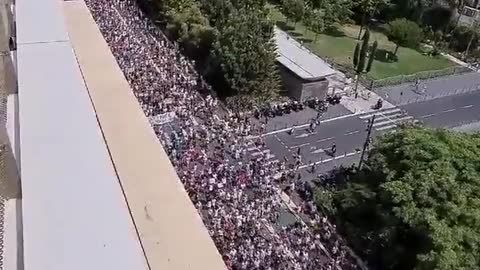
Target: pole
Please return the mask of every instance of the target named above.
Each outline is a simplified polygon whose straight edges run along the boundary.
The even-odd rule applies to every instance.
[[[358,170],[360,170],[364,160],[365,153],[370,141],[371,134],[373,127],[376,115],[374,114],[372,117],[368,127],[367,137],[365,141],[361,155],[360,162],[359,160]]]
[[[358,97],[358,87],[360,76],[360,75],[358,72],[357,75],[355,86],[354,92],[355,94],[355,99],[359,98]]]
[[[472,34],[467,46],[466,50],[465,50],[464,55],[465,59],[467,57],[471,46],[474,39],[476,35],[475,31],[472,31]],[[472,30],[478,25],[478,22],[475,20],[473,21],[471,26]]]

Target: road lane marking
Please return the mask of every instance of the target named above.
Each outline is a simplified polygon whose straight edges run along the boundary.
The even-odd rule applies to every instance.
[[[304,143],[299,145],[293,146],[289,147],[291,148],[299,148],[303,146],[309,145],[311,143]]]
[[[302,138],[317,134],[317,132],[311,132],[309,133],[304,133],[300,135],[294,137],[297,138]]]
[[[382,126],[384,127],[374,128],[378,131],[381,131],[394,128],[397,127],[397,124],[391,124],[393,125]]]
[[[287,151],[289,151],[289,147],[276,135],[273,136],[277,139],[277,140],[283,147],[287,149]]]
[[[361,132],[358,130],[354,131],[353,131],[343,134],[346,136],[355,134]]]
[[[334,139],[336,137],[327,137],[329,138],[320,139],[314,142],[322,142]]]
[[[393,108],[382,110],[384,111],[374,111],[363,114],[358,117],[361,119],[366,119],[370,118],[374,115],[376,114],[378,116],[391,114],[395,114],[402,111],[398,108],[397,107],[393,107]]]
[[[376,120],[374,124],[373,123],[373,127],[377,128],[377,127],[386,125],[391,124],[396,124],[400,122],[412,119],[414,118],[411,116],[405,116],[403,117],[390,119],[382,121],[377,122]]]
[[[452,108],[454,109],[445,110],[438,113],[433,113],[422,116],[419,118],[426,118],[437,115],[439,114],[452,112],[457,110],[456,108]],[[460,107],[460,109],[467,109],[472,107],[475,105],[468,105]]]
[[[325,152],[325,150],[320,148],[320,149],[315,150],[310,153],[316,154]]]
[[[432,114],[428,114],[420,117],[421,118],[426,118],[437,115],[434,113],[430,113]]]
[[[265,133],[259,136],[267,136],[272,135],[283,132],[291,130],[293,128],[297,129],[300,128],[307,127],[311,124],[309,123],[305,123],[307,124],[298,125],[282,129]],[[357,116],[357,114],[349,114],[345,115],[328,119],[321,121],[320,120],[320,124],[334,121],[352,117]],[[253,138],[260,137],[258,136],[253,136]]]
[[[440,112],[442,113],[446,113],[451,112],[457,110],[455,108],[453,109],[451,109]]]
[[[264,155],[269,153],[271,151],[268,149],[258,152],[256,152],[252,154],[250,154],[254,157],[261,155]]]
[[[360,151],[356,152],[346,153],[346,154],[333,157],[334,158],[323,159],[319,161],[308,164],[303,165],[298,167],[301,169],[305,168],[310,167],[314,164],[316,165],[329,162],[334,160],[338,160],[339,159],[356,155],[361,153]]]

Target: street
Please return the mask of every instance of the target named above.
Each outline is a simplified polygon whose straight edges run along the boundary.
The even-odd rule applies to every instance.
[[[451,128],[480,121],[480,91],[464,94],[445,97],[423,102],[409,104],[401,107],[403,109],[416,119],[424,123],[425,125],[438,128]]]
[[[366,140],[368,123],[375,113],[376,119],[373,125],[372,138],[395,130],[399,124],[407,122],[418,122],[430,127],[439,128],[452,128],[480,121],[480,91],[466,93],[438,98],[416,103],[412,103],[398,107],[360,114],[353,114],[339,113],[345,111],[341,104],[328,108],[336,113],[330,114],[328,118],[321,121],[314,131],[309,130],[308,119],[301,119],[300,125],[292,115],[277,117],[270,121],[274,123],[282,123],[279,129],[269,129],[262,136],[267,144],[263,147],[252,147],[248,149],[251,155],[255,157],[262,155],[271,161],[287,161],[287,165],[293,166],[295,162],[295,156],[301,154],[301,161],[298,168],[301,176],[316,177],[311,170],[315,163],[315,173],[321,173],[341,165],[348,166],[359,161],[361,151]],[[336,152],[332,154],[331,149],[334,144],[336,145]],[[292,126],[296,126],[292,135],[290,131]]]

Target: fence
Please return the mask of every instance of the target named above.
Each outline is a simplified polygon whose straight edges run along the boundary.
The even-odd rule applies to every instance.
[[[473,71],[470,68],[462,66],[455,66],[439,70],[431,71],[419,72],[414,74],[408,75],[402,75],[388,78],[380,80],[367,80],[366,84],[363,85],[367,88],[371,90],[377,88],[396,85],[400,84],[416,82],[414,81],[418,80],[423,80],[435,78],[445,76],[464,73]]]
[[[366,89],[372,90],[383,87],[415,82],[417,80],[422,80],[431,79],[439,77],[470,72],[473,70],[469,67],[461,66],[456,66],[438,70],[419,72],[414,74],[408,75],[401,75],[384,79],[378,80],[371,79],[366,76],[360,76],[360,82]],[[338,64],[334,62],[329,59],[324,59],[332,66],[349,77],[354,78],[356,75],[352,68],[344,65]]]

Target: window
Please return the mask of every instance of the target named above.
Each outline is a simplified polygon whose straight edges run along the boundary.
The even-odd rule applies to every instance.
[[[477,13],[478,10],[472,8],[466,7],[465,7],[463,11],[463,15],[470,17],[475,17]]]

